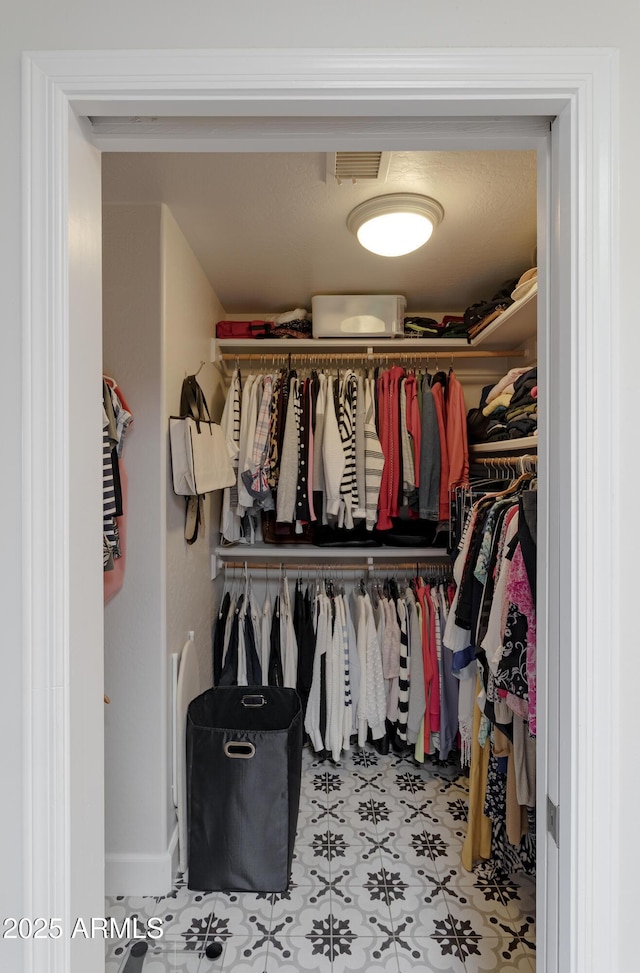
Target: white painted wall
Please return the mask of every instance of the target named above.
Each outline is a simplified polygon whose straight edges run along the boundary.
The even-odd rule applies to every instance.
[[[161,214],[159,206],[104,206],[103,210],[103,362],[105,372],[117,380],[135,417],[125,439],[124,458],[129,481],[127,523],[127,562],[123,589],[105,606],[105,690],[112,702],[106,709],[105,753],[107,886],[112,894],[122,894],[126,889],[113,887],[114,873],[122,859],[134,855],[159,855],[166,849],[165,770],[164,749],[161,744],[166,716],[166,692],[163,682],[163,659],[165,651],[164,526],[163,376],[161,278]]]
[[[640,331],[637,326],[637,227],[640,220],[640,189],[637,178],[640,138],[637,114],[640,68],[636,45],[640,30],[640,8],[627,0],[564,0],[542,0],[515,8],[510,0],[457,0],[448,4],[378,0],[326,0],[310,26],[310,13],[293,0],[269,4],[254,0],[237,5],[190,0],[178,6],[165,0],[113,1],[108,4],[61,0],[53,6],[26,0],[4,19],[0,47],[0,101],[3,123],[3,147],[0,166],[0,281],[3,304],[0,365],[0,412],[4,417],[16,416],[21,398],[21,194],[20,55],[23,50],[228,47],[281,47],[285,59],[289,50],[312,46],[400,48],[411,45],[435,48],[546,46],[607,46],[619,48],[621,89],[620,112],[620,294],[611,297],[620,307],[618,394],[622,456],[620,467],[611,471],[613,501],[618,505],[621,579],[618,601],[612,608],[619,620],[619,644],[607,647],[621,676],[617,694],[618,736],[633,765],[636,734],[637,689],[627,673],[635,671],[637,576],[636,553],[640,545],[640,528],[635,517],[636,485],[640,479],[640,452],[637,448],[637,370],[640,359]],[[21,592],[21,432],[18,420],[4,422],[0,508],[4,513],[0,589],[0,616],[3,621],[3,668],[0,683],[0,740],[16,742],[22,725]],[[616,826],[611,835],[601,835],[619,866],[619,880],[612,892],[619,900],[617,927],[606,932],[618,941],[623,973],[640,970],[635,938],[637,876],[640,871],[640,850],[633,839],[640,797],[640,777],[626,767],[610,797]],[[3,792],[11,798],[2,802],[0,916],[21,914],[23,858],[30,838],[23,833],[22,754],[17,744],[2,749]],[[20,943],[1,941],[2,968],[21,971]]]
[[[169,209],[162,206],[162,272],[164,347],[164,416],[178,415],[182,382],[186,373],[194,374],[202,361],[206,363],[197,377],[205,394],[213,419],[220,420],[224,401],[220,375],[209,361],[213,322],[224,316],[224,311]],[[189,631],[194,631],[202,688],[208,688],[212,683],[211,646],[211,627],[214,611],[214,586],[211,581],[210,557],[217,540],[217,529],[220,498],[216,493],[205,497],[205,533],[191,546],[184,541],[185,502],[172,492],[170,464],[167,457],[165,482],[166,504],[166,642],[165,675],[170,678],[170,654],[181,649]],[[171,836],[175,818],[172,804],[167,813],[168,824],[167,841]],[[171,759],[171,740],[167,738],[167,760]],[[167,422],[165,422],[164,449],[168,448]],[[171,776],[171,768],[168,762],[168,780]]]
[[[210,684],[210,629],[213,612],[213,587],[210,581],[210,508],[207,515],[207,530],[192,547],[184,541],[184,501],[173,494],[169,459],[168,415],[178,414],[181,384],[186,372],[193,373],[209,355],[212,322],[223,310],[168,209],[162,205],[108,205],[104,207],[104,271],[103,329],[104,369],[119,382],[135,417],[125,441],[124,457],[129,481],[126,576],[123,588],[105,607],[105,689],[112,702],[107,708],[105,745],[107,888],[108,894],[159,894],[167,891],[171,880],[171,846],[176,822],[171,797],[171,653],[181,650],[189,630],[194,630],[204,688]],[[208,363],[199,376],[210,404],[214,394],[214,368]]]

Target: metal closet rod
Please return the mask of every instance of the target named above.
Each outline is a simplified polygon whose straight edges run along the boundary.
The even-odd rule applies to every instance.
[[[372,564],[364,563],[342,563],[338,561],[315,564],[308,562],[284,560],[283,561],[263,562],[255,563],[251,561],[238,560],[232,561],[225,559],[223,567],[235,568],[239,567],[244,570],[245,566],[248,571],[254,570],[289,569],[301,569],[312,570],[316,572],[326,570],[374,571],[379,569],[384,570],[398,569],[403,570],[414,569],[418,567],[425,569],[450,569],[450,565],[441,561],[426,561],[414,560],[410,562],[378,561]]]
[[[293,359],[308,359],[313,362],[343,360],[369,360],[384,359],[403,360],[428,359],[443,360],[457,358],[493,358],[502,357],[519,358],[525,355],[525,351],[485,350],[455,351],[412,351],[408,349],[401,352],[391,352],[381,351],[369,354],[365,348],[348,353],[340,352],[336,353],[292,352],[285,350],[281,352],[270,349],[262,353],[223,353],[221,357],[223,361],[265,361],[270,358]]]

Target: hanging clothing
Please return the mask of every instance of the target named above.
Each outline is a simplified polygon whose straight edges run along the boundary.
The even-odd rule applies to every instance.
[[[439,443],[440,462],[438,520],[443,521],[449,520],[449,463],[448,446],[446,432],[446,418],[444,389],[442,384],[434,379],[431,389],[436,415]]]
[[[375,380],[368,377],[365,381],[365,421],[364,425],[365,447],[365,502],[366,524],[367,530],[372,530],[376,526],[378,504],[384,465],[384,456],[376,429],[374,404],[375,398]]]
[[[448,375],[446,398],[446,430],[447,452],[449,464],[449,472],[448,487],[449,491],[461,485],[466,485],[469,480],[469,458],[467,432],[466,408],[463,389],[452,368]]]
[[[103,558],[104,578],[103,591],[105,604],[117,594],[123,586],[126,566],[126,533],[128,502],[128,479],[123,458],[125,435],[133,421],[133,416],[121,389],[112,378],[103,375],[103,420],[107,420],[103,427]]]
[[[296,519],[296,497],[298,482],[299,434],[299,422],[298,379],[294,372],[290,374],[288,399],[277,494],[277,521],[291,523]]]
[[[440,437],[436,407],[430,384],[430,377],[425,374],[422,385],[421,433],[420,456],[419,492],[419,517],[436,522],[439,518],[440,504]]]

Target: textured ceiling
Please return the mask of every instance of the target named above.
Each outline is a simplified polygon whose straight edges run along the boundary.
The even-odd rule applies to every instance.
[[[386,182],[327,183],[325,153],[103,153],[103,193],[105,202],[164,202],[169,206],[227,312],[278,312],[297,307],[310,307],[311,295],[322,293],[397,293],[407,296],[409,309],[439,311],[458,310],[477,300],[490,298],[502,281],[519,275],[533,264],[536,241],[536,153],[520,151],[439,151],[431,152],[393,152]],[[419,192],[436,198],[446,210],[444,220],[426,245],[413,254],[397,258],[383,258],[364,251],[346,227],[346,216],[355,205],[373,196],[394,192]]]

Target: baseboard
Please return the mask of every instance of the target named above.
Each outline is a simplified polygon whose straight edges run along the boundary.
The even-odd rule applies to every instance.
[[[172,888],[179,864],[178,827],[176,823],[167,849],[158,855],[146,854],[124,854],[106,853],[105,858],[105,896],[157,896],[166,895]]]

